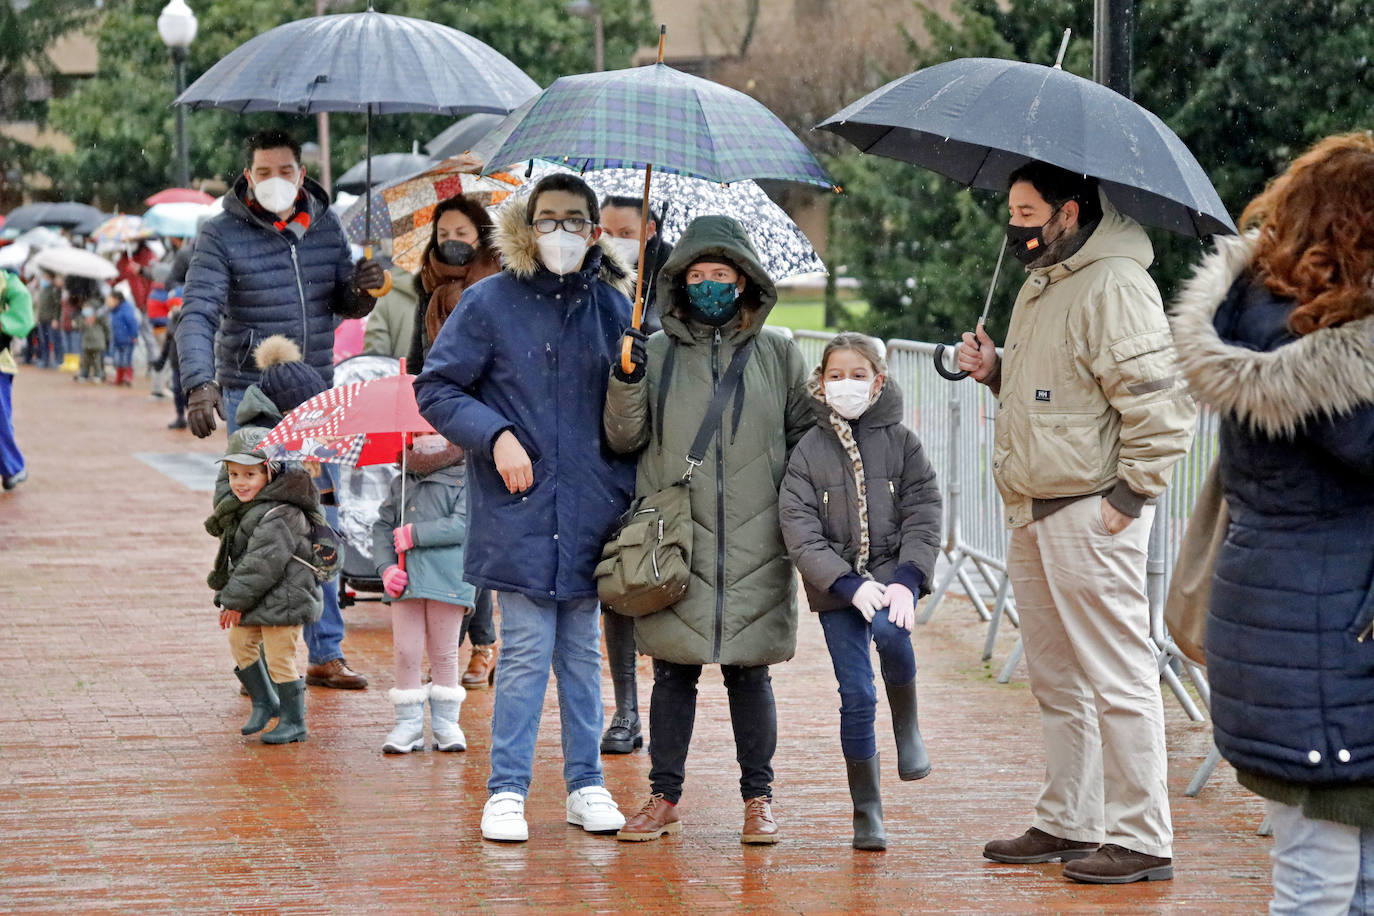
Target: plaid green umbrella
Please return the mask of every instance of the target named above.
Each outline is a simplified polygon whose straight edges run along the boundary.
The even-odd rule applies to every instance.
[[[525,160],[548,159],[578,171],[618,168],[645,169],[643,214],[647,218],[652,173],[655,169],[726,184],[749,179],[787,180],[834,187],[829,175],[802,143],[769,109],[748,95],[662,64],[664,31],[661,27],[658,64],[650,66],[562,77],[512,114],[471,151],[485,163],[484,174]],[[642,232],[633,326],[641,325],[645,240]],[[621,361],[627,372],[630,368],[628,340]]]

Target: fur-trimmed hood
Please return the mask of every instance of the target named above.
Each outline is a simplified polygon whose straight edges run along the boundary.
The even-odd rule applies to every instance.
[[[546,269],[540,259],[535,231],[526,220],[525,210],[527,198],[522,196],[509,199],[494,215],[493,245],[500,255],[503,269],[522,280],[530,280],[540,276],[557,279],[556,275]],[[590,247],[580,275],[595,271],[598,277],[629,298],[634,294],[634,275],[612,250],[598,243]]]
[[[1196,399],[1243,422],[1252,430],[1274,438],[1292,437],[1307,420],[1329,419],[1374,402],[1374,316],[1304,335],[1267,351],[1224,339],[1214,325],[1218,310],[1249,270],[1258,236],[1253,232],[1243,236],[1216,237],[1216,249],[1207,255],[1175,299],[1171,320],[1179,367]]]

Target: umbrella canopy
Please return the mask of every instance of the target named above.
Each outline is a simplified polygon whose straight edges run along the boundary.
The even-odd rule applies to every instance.
[[[29,245],[16,243],[12,243],[0,248],[0,268],[5,268],[17,271],[27,261],[33,250]]]
[[[1235,227],[1204,171],[1182,141],[1155,115],[1106,87],[1053,67],[1001,59],[965,58],[927,68],[890,82],[827,119],[817,127],[838,134],[865,152],[914,163],[976,188],[1005,191],[1011,171],[1032,160],[1044,161],[1076,173],[1098,178],[1109,200],[1124,213],[1142,223],[1193,237],[1235,232]]]
[[[166,203],[179,203],[210,204],[215,200],[214,196],[200,190],[185,188],[169,188],[158,192],[145,200],[145,204],[150,207]]]
[[[429,156],[416,153],[386,153],[370,157],[370,179],[373,187],[413,174],[427,167],[433,160]],[[341,176],[333,182],[334,190],[362,195],[368,187],[368,174],[369,161],[365,159],[353,165]]]
[[[166,202],[153,205],[143,216],[143,226],[153,234],[163,237],[193,238],[196,234],[201,220],[210,216],[217,212],[213,206],[215,198],[210,198],[208,203],[186,202]]]
[[[32,263],[38,267],[63,275],[84,277],[96,280],[109,280],[118,276],[118,272],[111,262],[97,254],[80,249],[68,247],[51,247],[39,252],[33,259]]]
[[[535,158],[553,159],[577,171],[623,167],[680,173],[720,183],[767,178],[832,186],[830,176],[796,136],[765,106],[743,93],[658,63],[651,66],[562,77],[500,125],[472,152],[492,169]]]
[[[45,227],[37,227],[23,232],[14,239],[12,244],[17,245],[21,244],[36,250],[53,247],[71,247],[71,243],[59,232]]]
[[[424,146],[425,151],[436,159],[443,159],[469,151],[481,140],[503,121],[503,117],[495,114],[484,113],[470,115],[455,122],[435,137]]]
[[[119,214],[107,219],[89,233],[89,238],[99,246],[120,246],[150,237],[152,234],[145,225],[142,217],[126,214]]]
[[[521,185],[521,179],[509,173],[497,173],[478,177],[480,163],[470,157],[456,156],[420,173],[376,189],[372,192],[373,230],[382,238],[392,238],[392,262],[412,274],[419,271],[424,250],[430,240],[434,209],[439,202],[461,194],[474,194],[484,206],[493,206],[502,202]],[[361,242],[366,238],[365,201],[360,198],[352,203],[340,218],[351,241]]]
[[[7,221],[8,228],[22,231],[41,226],[54,226],[74,229],[86,234],[107,219],[107,215],[94,206],[74,201],[56,203],[41,203],[22,206],[10,212]]]
[[[437,23],[371,11],[358,13],[325,15],[289,22],[253,37],[210,68],[175,101],[192,108],[215,107],[238,111],[390,113],[421,112],[455,116],[472,112],[507,113],[539,90],[538,85],[506,58],[486,44],[462,32]]]

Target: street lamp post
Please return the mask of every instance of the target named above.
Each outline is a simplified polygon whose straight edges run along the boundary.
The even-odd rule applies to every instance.
[[[594,68],[596,72],[604,71],[604,32],[602,15],[599,5],[589,0],[572,0],[565,8],[569,14],[579,18],[589,19],[593,22],[594,38]]]
[[[179,98],[186,88],[185,67],[189,46],[196,36],[198,25],[195,15],[184,0],[170,0],[160,13],[157,22],[159,35],[170,52],[174,63],[176,83],[176,93]],[[177,168],[175,187],[188,187],[190,182],[189,171],[189,155],[186,136],[184,107],[176,106]]]

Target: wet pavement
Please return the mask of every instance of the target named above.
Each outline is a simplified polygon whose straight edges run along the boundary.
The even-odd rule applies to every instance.
[[[748,848],[737,842],[742,816],[725,696],[717,673],[704,674],[679,836],[645,844],[621,844],[565,825],[555,697],[550,689],[528,807],[531,840],[522,846],[485,843],[477,830],[488,767],[490,690],[471,691],[461,718],[470,743],[466,753],[383,756],[379,747],[391,723],[389,621],[382,605],[365,603],[346,609],[348,660],[373,680],[368,691],[308,691],[308,743],[274,748],[237,734],[246,711],[204,582],[216,544],[201,528],[209,497],[194,487],[222,443],[167,430],[171,403],[151,400],[141,377],[133,390],[73,384],[65,373],[24,370],[13,388],[19,441],[29,460],[31,479],[0,503],[0,911],[483,912],[1029,913],[1033,912],[1254,913],[1269,898],[1268,840],[1254,836],[1263,811],[1223,764],[1197,799],[1182,794],[1211,741],[1206,725],[1190,722],[1166,697],[1177,879],[1110,888],[1074,885],[1060,875],[1061,865],[997,866],[978,855],[983,841],[1024,831],[1044,765],[1038,719],[1022,669],[1008,686],[994,680],[1016,634],[1005,627],[993,663],[978,662],[984,631],[968,604],[951,603],[916,633],[923,731],[936,767],[930,778],[899,783],[885,705],[877,713],[889,851],[869,854],[850,849],[850,812],[838,734],[838,697],[818,624],[804,612],[797,658],[773,671],[780,716],[774,809],[783,837],[775,848]],[[607,785],[627,815],[647,796],[647,755],[605,758]],[[647,707],[651,667],[641,658],[639,690]]]

